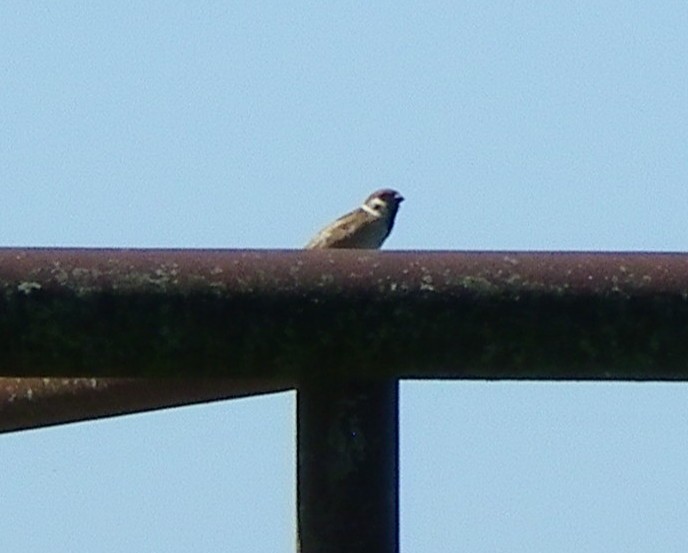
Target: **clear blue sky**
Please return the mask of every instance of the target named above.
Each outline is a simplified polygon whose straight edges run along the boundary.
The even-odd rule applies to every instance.
[[[0,8],[0,246],[54,246],[299,248],[326,222],[356,205],[374,188],[395,187],[406,196],[388,249],[641,250],[680,251],[688,249],[688,5],[685,1],[475,2],[237,2],[121,1],[100,2],[4,0]],[[402,387],[401,510],[403,552],[686,552],[688,541],[688,384],[404,383]],[[289,393],[0,436],[0,551],[24,552],[293,551],[295,526],[294,395]]]

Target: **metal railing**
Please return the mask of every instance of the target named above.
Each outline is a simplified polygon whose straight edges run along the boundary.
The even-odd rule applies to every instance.
[[[398,551],[398,380],[405,378],[582,380],[688,380],[688,254],[459,252],[103,250],[0,249],[0,373],[13,377],[0,379],[0,430],[6,431],[191,403],[296,388],[298,392],[298,475],[299,531],[302,552],[387,552]]]

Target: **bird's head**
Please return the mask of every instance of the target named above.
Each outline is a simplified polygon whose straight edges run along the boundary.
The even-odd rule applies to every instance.
[[[399,192],[391,189],[380,189],[371,194],[364,202],[364,209],[370,213],[381,217],[386,216],[391,216],[392,218],[395,216],[400,204],[404,199]]]

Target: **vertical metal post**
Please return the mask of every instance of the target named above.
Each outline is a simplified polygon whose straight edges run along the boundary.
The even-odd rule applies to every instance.
[[[332,378],[303,382],[298,387],[298,504],[300,553],[397,553],[399,536],[398,505],[398,380],[374,380],[366,381]]]

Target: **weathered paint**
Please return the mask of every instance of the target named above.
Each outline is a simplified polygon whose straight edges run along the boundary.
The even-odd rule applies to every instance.
[[[623,379],[688,379],[688,254],[589,253],[439,252],[200,250],[91,250],[1,249],[0,254],[0,373],[18,375],[140,376],[216,376],[296,379],[325,371],[339,374],[435,378]]]

